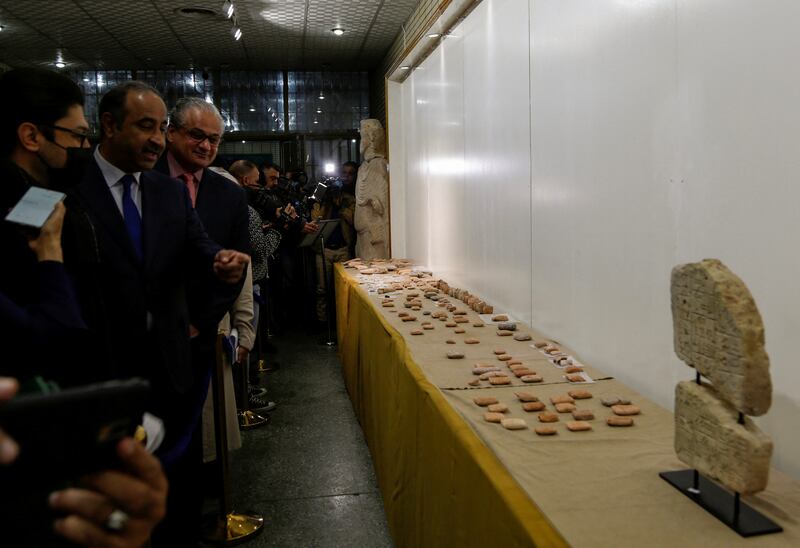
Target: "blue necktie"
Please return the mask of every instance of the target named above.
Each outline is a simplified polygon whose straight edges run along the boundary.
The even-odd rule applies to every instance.
[[[126,174],[121,180],[123,187],[122,207],[124,220],[127,230],[130,236],[135,250],[140,260],[142,257],[142,228],[141,217],[131,194],[131,185],[136,182],[134,176],[130,174]]]

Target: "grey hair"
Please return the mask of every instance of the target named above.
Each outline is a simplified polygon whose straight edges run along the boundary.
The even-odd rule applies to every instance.
[[[169,124],[178,127],[184,127],[186,112],[192,109],[197,109],[203,112],[207,112],[213,114],[219,120],[223,133],[225,126],[224,120],[217,108],[213,103],[208,102],[201,98],[197,97],[185,97],[178,100],[169,115]]]

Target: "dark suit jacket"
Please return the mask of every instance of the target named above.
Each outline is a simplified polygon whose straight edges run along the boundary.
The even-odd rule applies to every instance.
[[[195,379],[191,367],[189,340],[189,319],[185,293],[188,282],[212,271],[213,259],[220,247],[208,237],[192,206],[185,186],[157,172],[142,172],[140,181],[142,195],[143,261],[137,257],[120,212],[97,164],[92,160],[81,182],[69,191],[67,206],[73,213],[73,225],[83,220],[94,240],[87,247],[86,229],[65,229],[65,263],[75,278],[84,317],[87,323],[107,345],[109,369],[117,376],[139,375],[149,379],[153,385],[156,404],[152,411],[168,416],[169,412],[161,407],[170,405],[170,395],[187,393]],[[153,321],[148,326],[148,311]]]
[[[233,249],[250,254],[247,201],[246,195],[243,189],[235,183],[209,169],[205,169],[199,184],[195,207],[198,215],[210,238],[226,249]],[[239,294],[244,280],[237,284],[228,284],[221,282],[212,275],[206,274],[191,278],[188,284],[188,300],[191,323],[206,337],[215,338],[218,325]],[[154,169],[169,176],[166,152]]]

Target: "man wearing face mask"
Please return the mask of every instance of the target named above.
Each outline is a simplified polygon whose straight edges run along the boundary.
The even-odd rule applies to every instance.
[[[104,470],[85,478],[80,486],[53,493],[42,492],[48,486],[32,485],[31,478],[15,475],[4,477],[0,499],[0,525],[4,539],[14,539],[19,546],[61,546],[54,534],[81,545],[141,546],[163,516],[167,489],[166,480],[158,460],[131,439],[125,439],[117,446],[121,470]],[[6,323],[9,319],[26,332],[16,334],[14,341],[3,338],[3,358],[0,362],[0,375],[6,375],[16,367],[22,380],[36,373],[58,381],[61,386],[106,378],[109,372],[90,367],[96,337],[89,340],[70,282],[63,268],[61,242],[64,206],[59,204],[35,239],[10,223],[0,222],[0,243],[10,259],[0,271],[0,289],[5,313],[18,309],[16,314],[3,314],[2,334],[14,333]],[[63,75],[41,69],[16,69],[0,75],[0,100],[7,108],[0,120],[0,203],[4,214],[32,186],[63,189],[78,182],[75,177],[86,165],[71,163],[88,144],[88,127],[83,110],[83,96],[76,84]],[[16,381],[2,378],[1,400],[10,397],[17,388]],[[124,525],[115,531],[110,528],[111,513],[123,517]],[[60,519],[51,524],[46,521],[48,504]],[[1,465],[9,464],[7,443],[3,446]],[[81,214],[77,208],[68,208],[67,213],[74,217]]]
[[[35,186],[63,190],[64,179],[56,176],[64,172],[69,158],[68,151],[85,149],[88,145],[88,124],[83,113],[83,97],[79,89],[71,80],[52,72],[40,69],[21,69],[5,73],[0,79],[0,101],[7,107],[0,121],[0,211],[4,217],[30,187]],[[69,284],[60,261],[38,261],[36,253],[28,246],[29,234],[16,225],[0,221],[0,245],[12,262],[0,269],[0,292],[17,306],[24,308],[36,303],[42,292],[40,285],[43,276],[51,276],[50,284]],[[86,334],[68,327],[67,322],[61,318],[60,323],[66,328],[49,345],[36,349],[36,367],[31,363],[31,348],[23,345],[9,345],[4,351],[2,374],[18,377],[22,382],[34,375],[41,375],[65,385],[82,384],[96,378],[96,373],[87,368],[67,373],[62,366],[62,360],[80,353],[80,345],[86,342]],[[65,290],[54,294],[67,295]]]

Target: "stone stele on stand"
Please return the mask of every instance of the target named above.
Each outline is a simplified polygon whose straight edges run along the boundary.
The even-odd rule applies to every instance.
[[[701,473],[718,481],[729,489],[744,494],[756,493],[766,488],[773,445],[769,437],[757,428],[749,418],[743,416],[743,425],[738,422],[739,412],[720,398],[713,388],[706,384],[700,385],[691,381],[683,381],[676,386],[675,417],[675,450],[680,460]]]
[[[717,259],[706,259],[701,262],[679,265],[672,270],[671,293],[675,351],[679,358],[709,379],[720,396],[745,415],[760,416],[767,412],[771,404],[772,389],[769,368],[769,359],[764,348],[764,329],[760,314],[749,291],[743,282]]]

